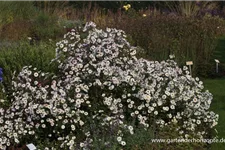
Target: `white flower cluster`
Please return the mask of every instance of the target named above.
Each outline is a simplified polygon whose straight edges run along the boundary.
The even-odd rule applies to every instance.
[[[218,119],[218,115],[208,110],[213,96],[207,91],[203,93],[203,84],[198,78],[194,79],[189,74],[186,67],[180,69],[173,60],[169,60],[160,62],[135,58],[136,48],[131,46],[126,40],[126,34],[121,30],[107,28],[105,31],[97,29],[94,23],[91,22],[86,24],[82,31],[77,30],[73,30],[65,35],[63,40],[57,43],[56,54],[56,60],[60,62],[59,67],[59,73],[55,76],[39,71],[35,68],[30,67],[24,67],[18,76],[13,82],[13,88],[14,92],[11,107],[6,110],[0,108],[0,149],[6,149],[6,147],[14,143],[19,143],[25,137],[35,137],[29,140],[39,140],[43,138],[60,142],[60,148],[67,149],[91,149],[94,140],[93,136],[97,134],[103,135],[108,133],[122,146],[126,146],[123,136],[123,131],[127,130],[130,134],[134,134],[136,125],[140,125],[145,128],[149,128],[153,126],[163,127],[171,124],[177,124],[181,137],[187,137],[195,132],[200,137],[204,137],[208,129],[214,127],[217,123]]]

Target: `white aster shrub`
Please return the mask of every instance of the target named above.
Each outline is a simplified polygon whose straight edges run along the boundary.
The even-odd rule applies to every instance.
[[[172,59],[160,62],[136,58],[136,48],[131,46],[127,41],[125,33],[121,30],[109,28],[105,31],[97,29],[95,24],[91,22],[86,24],[84,28],[75,29],[65,35],[63,40],[57,43],[56,54],[56,58],[52,61],[59,63],[59,70],[57,74],[53,75],[49,73],[45,73],[29,66],[24,67],[17,77],[13,81],[12,86],[14,92],[11,101],[11,106],[7,109],[0,108],[0,149],[6,149],[7,146],[23,142],[47,141],[60,143],[58,148],[56,145],[55,149],[93,149],[95,141],[103,141],[103,146],[110,148],[113,141],[122,146],[127,145],[124,136],[124,131],[134,135],[136,126],[141,126],[145,129],[155,127],[162,128],[167,125],[176,124],[181,138],[187,138],[191,135],[195,135],[202,139],[207,135],[208,131],[216,125],[218,120],[218,115],[209,110],[212,99],[212,94],[207,91],[203,91],[203,83],[197,78],[192,78],[187,70],[187,66],[181,69]]]

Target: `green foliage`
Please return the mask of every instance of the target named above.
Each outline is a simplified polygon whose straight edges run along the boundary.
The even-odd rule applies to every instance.
[[[30,31],[30,27],[32,26],[31,22],[22,20],[17,20],[19,21],[14,21],[10,23],[6,24],[1,27],[0,28],[0,35],[1,35],[0,37],[1,41],[9,41],[11,42],[19,40],[26,38],[27,38],[27,35],[28,37]]]
[[[32,18],[35,13],[36,9],[33,5],[32,2],[22,2],[16,1],[1,1],[0,4],[0,11],[1,9],[0,18],[0,26],[4,24],[5,24],[15,21],[13,20],[28,19]]]
[[[214,52],[213,51],[213,56],[210,63],[211,65],[211,70],[212,70],[210,74],[209,73],[210,77],[223,77],[225,74],[225,40],[224,36],[218,39],[218,43]],[[218,65],[218,73],[216,73],[216,63],[214,59],[217,59],[221,62]]]
[[[31,32],[31,36],[36,36],[41,39],[43,40],[50,39],[48,38],[54,39],[58,36],[63,34],[63,28],[59,26],[58,22],[58,18],[57,17],[53,15],[49,15],[44,13],[39,13],[35,19],[34,17],[33,25],[30,32]]]
[[[222,79],[205,79],[203,80],[205,84],[205,89],[209,90],[213,94],[214,98],[214,102],[212,103],[211,110],[212,110],[219,114],[220,116],[218,124],[216,128],[218,132],[218,139],[224,139],[225,135],[225,129],[224,131],[225,125],[224,123],[225,119],[225,106],[224,102],[225,98],[225,94],[224,90],[225,84],[225,78],[220,78]],[[224,141],[223,143],[213,143],[211,149],[214,150],[223,150],[225,146],[225,145]]]
[[[1,12],[0,17],[0,29],[1,39],[14,40],[20,40],[29,36],[33,37],[34,36],[39,38],[40,39],[44,40],[49,38],[54,39],[58,36],[62,36],[64,31],[62,27],[58,25],[58,14],[53,15],[59,7],[61,9],[63,5],[58,6],[59,5],[51,5],[55,3],[56,2],[49,3],[51,2],[43,3],[44,4],[45,4],[43,9],[39,9],[39,7],[35,6],[35,2],[0,2],[0,8]],[[53,8],[56,6],[58,7],[57,8]],[[56,3],[57,4],[62,4],[60,3]],[[39,4],[38,1],[37,4]],[[42,4],[42,2],[39,3]]]
[[[3,82],[5,86],[7,86],[11,85],[11,81],[15,70],[16,74],[21,70],[23,66],[27,65],[31,65],[36,67],[44,71],[53,71],[54,66],[49,65],[49,63],[54,56],[55,55],[54,44],[50,43],[41,43],[38,45],[30,45],[28,40],[24,42],[16,43],[11,46],[7,46],[1,47],[0,56],[0,66],[3,68],[4,76],[3,75],[4,80]]]
[[[66,7],[68,7],[68,3],[70,2],[67,1],[35,1],[34,0],[33,5],[41,11],[47,14],[51,14],[50,15],[57,13],[57,11],[61,9],[61,10],[65,8]]]
[[[125,149],[126,150],[158,150],[162,149],[169,150],[181,150],[185,149],[190,150],[194,150],[196,149],[203,150],[205,149],[207,145],[205,143],[201,143],[181,142],[180,143],[176,142],[169,143],[165,142],[152,142],[153,139],[164,139],[166,140],[171,139],[171,140],[175,139],[180,136],[179,135],[178,131],[176,131],[177,126],[174,124],[175,125],[170,125],[166,127],[157,129],[157,132],[153,132],[153,130],[151,129],[146,130],[142,128],[137,128],[135,132],[132,136],[128,136],[126,137],[127,145]]]
[[[152,139],[154,138],[154,134],[152,130],[150,129],[144,130],[146,129],[141,128],[137,128],[135,132],[132,136],[127,136],[126,139],[127,143],[126,150],[143,150],[149,146],[151,142],[151,138]]]
[[[84,22],[80,20],[73,20],[59,19],[59,23],[60,27],[62,27],[70,29],[80,26],[82,26],[83,23],[84,25]]]

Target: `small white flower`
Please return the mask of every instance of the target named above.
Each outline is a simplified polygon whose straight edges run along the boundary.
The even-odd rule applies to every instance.
[[[162,105],[162,101],[160,100],[159,99],[157,103],[159,107],[160,106]]]
[[[38,77],[38,73],[36,71],[34,74],[34,77]]]
[[[133,127],[132,126],[128,126],[129,131],[130,130],[133,130]]]
[[[171,109],[175,109],[175,106],[173,105],[170,106]]]
[[[164,95],[163,94],[162,99],[166,99],[167,97],[168,96]]]
[[[65,46],[62,44],[60,44],[60,48],[63,48]]]
[[[65,125],[63,125],[62,124],[61,129],[65,129]]]
[[[199,120],[196,121],[197,124],[201,124],[201,121]]]
[[[139,114],[139,111],[136,110],[134,113],[137,114]]]
[[[122,137],[117,137],[117,141],[120,142],[122,141]]]
[[[121,143],[122,146],[125,146],[126,144],[125,140],[124,142],[123,140]]]
[[[84,143],[80,143],[80,147],[84,147]]]
[[[44,124],[41,125],[42,128],[46,128],[46,125]]]

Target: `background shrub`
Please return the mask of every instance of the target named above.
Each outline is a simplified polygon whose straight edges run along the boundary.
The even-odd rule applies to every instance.
[[[165,6],[172,12],[176,13],[178,15],[182,16],[191,17],[204,16],[205,14],[218,15],[217,12],[218,14],[219,3],[216,3],[208,1],[196,2],[198,1],[181,1],[173,2],[169,1],[171,2],[165,2]]]
[[[175,54],[176,58],[175,59],[180,66],[185,65],[186,61],[192,60],[194,63],[193,68],[193,75],[206,76],[211,72],[212,65],[214,65],[214,53],[217,46],[217,39],[225,33],[225,29],[224,27],[225,21],[222,19],[217,17],[213,17],[193,18],[181,17],[174,15],[156,15],[158,16],[140,17],[135,19],[131,19],[125,16],[120,20],[113,25],[110,26],[114,27],[121,28],[132,38],[131,42],[145,49],[145,58],[152,60],[163,60],[167,58],[169,54]]]
[[[0,28],[0,32],[1,38],[0,36],[1,41],[0,43],[2,43],[2,41],[11,41],[11,42],[19,40],[23,40],[27,38],[29,36],[30,32],[30,28],[32,27],[32,23],[28,20],[16,20],[18,21],[14,21],[10,23],[3,25],[1,29]]]
[[[25,2],[5,1],[1,1],[0,4],[0,8],[1,12],[0,17],[0,26],[10,23],[17,20],[24,20],[31,19],[34,15],[35,14],[37,9],[34,6],[32,2]]]
[[[58,37],[63,35],[65,31],[63,30],[63,26],[60,26],[59,22],[58,24],[58,18],[56,16],[47,14],[45,13],[39,13],[34,19],[32,22],[32,26],[30,30],[30,34],[29,36],[33,38],[37,38],[39,40],[43,40],[41,41],[52,39],[56,39]]]
[[[31,25],[31,24],[30,20],[34,17],[37,12],[37,10],[34,6],[32,2],[21,2],[5,1],[1,1],[0,4],[0,11],[1,9],[0,18],[0,39],[3,40],[16,40],[21,39],[25,37],[29,34],[29,29]]]

